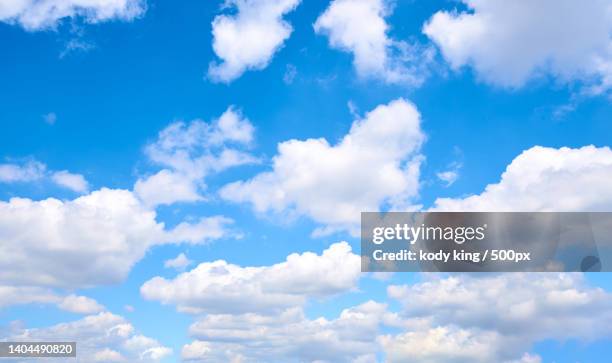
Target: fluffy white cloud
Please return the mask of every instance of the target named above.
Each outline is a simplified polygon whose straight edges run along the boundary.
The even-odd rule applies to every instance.
[[[160,277],[156,277],[146,282],[141,288],[141,293],[144,298],[150,300],[158,300],[165,304],[176,304],[179,311],[194,313],[222,313],[271,312],[303,304],[308,297],[325,297],[349,290],[355,287],[360,275],[360,257],[351,252],[351,247],[345,242],[333,244],[320,255],[309,252],[289,255],[285,262],[263,267],[241,267],[222,260],[202,263],[192,270],[181,274],[170,280]]]
[[[60,301],[60,297],[51,290],[49,289],[37,287],[26,287],[6,286],[0,285],[0,309],[9,306],[13,305],[30,304],[34,303],[39,304],[56,304]]]
[[[87,191],[89,187],[88,183],[82,175],[69,172],[67,170],[54,172],[48,170],[45,164],[35,160],[31,160],[20,164],[12,163],[0,164],[0,182],[7,183],[26,182],[49,181],[61,187],[66,188],[79,193],[83,193]]]
[[[439,327],[426,330],[402,333],[395,336],[382,336],[380,340],[389,363],[397,363],[409,361],[416,363],[444,362],[455,363],[463,363],[472,362],[477,363],[502,362],[499,352],[500,346],[500,336],[495,332],[479,332],[451,327]]]
[[[10,306],[17,305],[31,304],[48,305],[56,305],[59,309],[78,314],[91,314],[101,312],[106,308],[93,299],[88,297],[71,294],[63,297],[52,289],[42,287],[30,286],[7,286],[0,285],[0,309]]]
[[[105,310],[104,306],[100,305],[97,301],[91,298],[83,296],[79,296],[72,294],[65,297],[58,306],[60,309],[75,313],[82,314],[93,314],[101,312]]]
[[[609,185],[612,178],[612,150],[608,147],[587,146],[577,149],[564,147],[559,149],[536,146],[525,151],[513,160],[502,175],[499,183],[488,185],[481,194],[460,198],[438,198],[432,210],[457,211],[608,211],[612,205],[612,190]]]
[[[32,182],[44,178],[46,171],[46,165],[37,161],[32,160],[22,165],[16,164],[0,164],[0,182],[8,183],[19,182]]]
[[[184,253],[180,253],[178,256],[172,259],[166,260],[164,263],[164,267],[167,268],[173,268],[177,270],[184,270],[185,268],[193,263],[193,261],[188,258],[187,257]]]
[[[14,329],[9,335],[8,339],[16,341],[54,341],[60,337],[66,341],[76,341],[78,348],[77,354],[79,362],[89,363],[98,362],[156,362],[172,354],[172,350],[162,345],[156,340],[136,333],[134,327],[122,317],[109,313],[102,313],[95,315],[91,315],[76,321],[58,324],[50,327],[27,329]]]
[[[32,31],[55,28],[62,19],[82,17],[87,23],[96,23],[113,20],[122,20],[129,21],[143,14],[146,9],[146,4],[144,0],[5,0],[0,3],[0,21],[12,24],[18,24],[27,30]]]
[[[79,193],[83,193],[87,192],[89,188],[89,184],[83,176],[79,174],[74,174],[64,170],[64,171],[55,172],[51,176],[52,181],[59,185]]]
[[[159,133],[157,140],[146,147],[145,152],[152,162],[165,168],[155,174],[137,181],[134,188],[135,192],[144,203],[151,206],[181,202],[191,202],[203,200],[201,192],[206,186],[204,179],[209,174],[221,171],[234,166],[257,162],[255,158],[241,150],[253,141],[254,128],[250,121],[242,115],[240,111],[230,106],[219,118],[210,123],[199,120],[195,120],[189,123],[181,122],[172,123]]]
[[[370,301],[358,306],[343,310],[338,318],[331,320],[320,318],[312,320],[305,317],[303,311],[298,308],[288,309],[277,315],[269,316],[254,314],[228,315],[210,315],[195,322],[190,328],[190,335],[197,340],[183,347],[182,356],[185,361],[198,362],[225,362],[229,361],[252,362],[272,361],[295,362],[375,362],[376,338],[380,322],[392,320],[396,317],[386,311],[386,305]]]
[[[6,202],[0,200],[0,284],[27,286],[84,287],[102,284],[116,283],[124,279],[134,264],[142,258],[148,249],[156,244],[178,242],[199,243],[221,237],[224,230],[219,228],[230,221],[222,217],[204,218],[193,224],[179,224],[176,229],[166,230],[163,223],[156,222],[156,213],[144,206],[131,192],[124,190],[113,190],[104,188],[73,200],[63,201],[52,198],[38,201],[22,198],[13,198]]]
[[[391,39],[388,35],[389,27],[384,18],[391,14],[392,6],[388,0],[334,0],[325,11],[315,22],[314,28],[317,33],[328,35],[330,46],[345,51],[353,53],[354,59],[354,65],[359,75],[363,77],[374,77],[390,83],[405,83],[418,86],[423,80],[427,72],[424,66],[430,61],[433,56],[431,49],[422,49],[417,45]]]
[[[273,160],[273,170],[262,173],[247,181],[233,183],[223,187],[220,193],[223,198],[236,202],[250,202],[257,212],[274,212],[289,215],[305,215],[327,226],[327,231],[338,229],[355,230],[362,211],[376,211],[386,203],[396,209],[409,208],[411,199],[417,195],[419,186],[419,170],[422,158],[418,151],[425,138],[420,126],[420,115],[414,105],[401,98],[386,105],[380,105],[363,118],[354,122],[348,134],[335,145],[330,145],[325,139],[291,140],[279,144],[278,153]]]
[[[435,279],[413,285],[390,286],[388,290],[389,296],[400,301],[404,310],[402,315],[409,320],[421,322],[421,327],[393,336],[389,335],[383,336],[380,340],[387,353],[390,362],[401,362],[409,360],[416,363],[437,361],[452,362],[539,362],[539,357],[524,353],[536,342],[549,339],[563,341],[569,339],[588,341],[609,337],[612,333],[612,295],[600,289],[589,286],[581,274],[516,274],[473,277],[466,275]]]
[[[463,0],[468,11],[439,11],[423,26],[423,32],[437,44],[452,68],[457,69],[465,65],[471,65],[478,75],[487,82],[508,87],[520,87],[533,77],[550,74],[562,82],[570,82],[574,80],[584,80],[594,85],[593,92],[607,91],[612,84],[612,4],[606,0],[594,0],[586,3],[570,0],[520,1],[488,0]]]
[[[235,9],[236,13],[231,15],[217,15],[212,23],[213,49],[216,55],[223,61],[219,64],[212,62],[209,68],[209,77],[215,81],[230,82],[238,78],[247,70],[257,70],[265,68],[270,62],[273,56],[282,46],[289,37],[292,31],[291,25],[282,19],[284,15],[294,10],[299,4],[301,0],[226,0],[223,7]]]

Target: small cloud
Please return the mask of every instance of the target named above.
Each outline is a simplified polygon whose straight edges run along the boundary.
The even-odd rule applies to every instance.
[[[85,53],[90,51],[96,48],[95,44],[85,40],[81,38],[74,38],[66,42],[62,50],[59,55],[59,58],[62,59],[69,55],[73,53]]]
[[[294,81],[297,74],[297,68],[292,64],[287,64],[285,72],[283,76],[283,82],[288,85],[292,84]]]
[[[352,117],[356,118],[354,119],[358,119],[360,118],[359,114],[359,110],[358,108],[352,100],[350,100],[347,102],[347,106]]]
[[[58,305],[59,308],[66,311],[79,314],[93,314],[101,312],[105,310],[105,307],[100,304],[95,300],[91,298],[83,296],[78,296],[73,294],[65,297]]]
[[[173,268],[177,270],[184,270],[185,268],[193,263],[193,261],[189,260],[185,254],[183,252],[173,259],[166,260],[164,263],[164,267],[167,268]]]
[[[449,187],[456,182],[456,181],[459,177],[459,171],[463,165],[459,162],[454,162],[449,165],[449,169],[445,171],[439,172],[436,175],[440,180],[446,183],[445,187]]]
[[[80,193],[86,193],[89,189],[89,185],[85,178],[80,174],[74,174],[65,170],[53,173],[51,176],[52,181],[58,185],[69,189],[75,192]]]
[[[124,308],[125,311],[130,312],[130,313],[135,311],[135,308],[131,305],[125,305]]]
[[[45,176],[46,170],[46,165],[35,160],[31,160],[22,165],[9,163],[7,164],[0,164],[0,182],[6,183],[21,182],[31,182],[39,180]]]
[[[56,113],[52,112],[51,112],[44,115],[43,114],[43,118],[44,122],[50,125],[54,125],[55,124],[57,120],[57,116]]]

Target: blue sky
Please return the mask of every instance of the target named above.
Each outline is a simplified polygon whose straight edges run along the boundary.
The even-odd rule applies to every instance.
[[[7,337],[46,336],[58,324],[102,316],[90,329],[101,334],[124,321],[134,327],[127,339],[142,335],[154,339],[135,348],[120,340],[83,343],[93,360],[133,359],[148,349],[158,349],[161,362],[196,361],[402,361],[406,353],[429,343],[441,347],[412,358],[417,362],[450,360],[452,353],[459,361],[554,362],[604,362],[611,332],[606,326],[584,329],[589,320],[575,311],[599,313],[601,324],[612,321],[612,287],[607,274],[576,276],[487,276],[480,286],[477,278],[400,274],[383,279],[332,265],[330,286],[317,282],[314,263],[326,266],[326,248],[352,260],[337,242],[346,241],[358,254],[358,239],[351,232],[358,215],[349,211],[402,208],[484,210],[607,210],[612,207],[612,193],[606,182],[612,175],[612,103],[612,9],[604,0],[587,6],[574,1],[545,1],[537,6],[521,1],[514,8],[494,0],[488,7],[481,2],[350,0],[300,2],[296,0],[222,1],[145,2],[96,0],[87,8],[72,0],[46,1],[65,12],[35,18],[44,0],[21,7],[0,2],[0,41],[6,48],[0,60],[0,200],[0,238],[6,256],[33,251],[39,263],[57,260],[61,266],[27,267],[0,258],[0,287],[7,293],[0,300],[0,320]],[[178,274],[198,280],[216,277],[195,272],[197,264],[223,260],[240,267],[281,264],[291,253],[316,253],[321,261],[303,258],[305,281],[277,281],[280,290],[304,283],[304,291],[273,294],[262,276],[243,271],[226,272],[231,282],[218,282],[226,291],[254,286],[259,290],[244,296],[245,309],[233,307],[234,299],[208,285],[181,296]],[[508,286],[519,289],[515,297],[502,290],[492,301],[501,301],[492,314],[518,310],[520,296],[537,306],[528,321],[544,325],[552,318],[576,334],[529,328],[525,321],[482,316],[467,320],[447,312],[449,306],[470,312],[475,303],[492,298],[481,291],[477,296],[420,312],[410,307],[411,295],[393,294],[391,286],[406,285],[417,301],[436,300],[452,285],[474,287]],[[273,348],[277,333],[274,323],[252,323],[244,313],[270,318],[296,309],[305,313],[295,321],[295,331],[314,336],[313,320],[323,316],[330,323],[325,331],[339,340],[321,349],[320,357],[290,340],[278,344],[296,346],[288,352]],[[258,327],[271,336],[246,340],[208,335],[193,327],[199,323],[214,332],[214,317],[233,316],[246,332]],[[363,338],[347,337],[338,326],[342,310],[359,308],[373,316],[376,333],[352,327]],[[150,178],[165,170],[175,178],[168,188],[193,192],[189,196],[158,204],[137,189],[137,181],[148,182],[154,197],[168,192]],[[561,309],[566,315],[547,316],[547,297],[566,292],[586,297]],[[238,39],[213,37],[217,18],[235,22]],[[239,58],[238,73],[220,78],[210,71],[232,57]],[[162,129],[185,122],[175,135],[179,143],[167,149]],[[183,252],[192,263],[178,270],[163,265]],[[402,175],[400,186],[383,178],[382,162]],[[242,161],[222,165],[222,151],[241,152]],[[79,259],[90,259],[96,267],[77,278]],[[438,342],[439,334],[447,341],[458,341],[480,355]],[[388,134],[359,136],[355,125],[364,125],[364,134],[389,127]],[[15,197],[27,198],[33,204],[15,213]],[[535,14],[516,27],[511,14]],[[224,115],[233,120],[229,131],[219,125]],[[370,300],[387,305],[384,309],[361,306]],[[214,215],[234,221],[211,226]],[[48,197],[59,200],[57,210],[43,203]],[[179,163],[179,152],[188,152],[188,166]],[[65,213],[68,223],[57,222],[53,213]],[[183,222],[193,228],[188,236],[178,229]],[[56,237],[73,244],[55,249]],[[85,297],[72,305],[65,302],[71,295]],[[350,354],[336,348],[340,343],[359,353]],[[91,198],[83,207],[75,207],[77,198]],[[172,297],[157,287],[162,278]],[[348,134],[356,146],[342,148]],[[206,131],[188,129],[193,120]],[[103,189],[107,199],[91,201]],[[92,223],[89,218],[109,218],[109,222]],[[122,272],[97,275],[105,268]],[[299,274],[289,264],[280,270]],[[125,207],[127,212],[115,213],[114,205]],[[571,36],[562,25],[570,19]],[[124,254],[132,242],[137,252]],[[569,322],[577,313],[583,321]],[[406,116],[412,108],[420,115]],[[155,158],[156,150],[168,159]],[[115,6],[111,16],[103,10]]]

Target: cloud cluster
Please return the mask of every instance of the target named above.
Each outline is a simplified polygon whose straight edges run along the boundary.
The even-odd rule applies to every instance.
[[[130,21],[144,13],[146,9],[146,2],[142,0],[11,0],[0,3],[0,21],[12,24],[17,24],[29,31],[34,31],[55,28],[62,19],[69,18],[82,18],[89,23],[97,23],[114,20]]]
[[[569,339],[588,341],[609,337],[612,333],[612,296],[601,289],[587,286],[581,274],[508,274],[483,277],[455,276],[427,281],[410,286],[404,285],[387,287],[389,296],[399,301],[403,307],[402,316],[407,319],[408,331],[395,335],[383,335],[380,339],[390,362],[401,362],[409,360],[416,363],[436,361],[463,362],[539,362],[539,358],[525,353],[537,342],[549,339],[563,341]]]
[[[232,183],[222,188],[220,194],[224,199],[235,202],[249,202],[258,213],[270,212],[309,217],[325,226],[322,233],[343,229],[355,231],[362,211],[375,211],[386,205],[397,210],[409,209],[411,201],[418,193],[420,165],[423,157],[418,153],[425,137],[421,129],[421,117],[415,106],[404,99],[399,99],[384,105],[380,105],[360,119],[354,121],[349,132],[336,145],[330,145],[326,139],[290,140],[278,144],[278,154],[274,157],[272,170],[261,173],[249,180]]]
[[[612,333],[612,295],[600,289],[589,286],[580,274],[509,274],[503,275],[436,277],[411,285],[390,285],[387,294],[401,305],[400,313],[389,312],[388,305],[371,301],[343,310],[337,318],[307,318],[301,307],[289,307],[272,314],[264,312],[218,312],[199,317],[191,326],[188,332],[195,340],[182,348],[182,359],[191,362],[257,362],[261,361],[377,362],[382,353],[386,362],[471,362],[540,363],[542,358],[529,352],[535,343],[549,339],[561,341],[572,339],[587,341],[609,337]]]
[[[163,223],[156,222],[156,213],[146,207],[129,191],[104,188],[73,200],[63,201],[53,198],[37,201],[24,198],[12,198],[8,202],[0,201],[0,284],[27,286],[41,286],[73,288],[120,282],[125,278],[133,265],[142,258],[148,249],[157,244],[179,242],[201,243],[225,235],[225,227],[230,221],[222,217],[203,218],[194,224],[179,224],[175,229],[167,230]]]
[[[265,68],[270,62],[275,53],[281,48],[292,32],[292,26],[282,18],[298,6],[301,0],[226,0],[224,7],[235,9],[235,14],[229,15],[224,14],[216,16],[212,23],[213,47],[214,52],[223,61],[219,63],[211,63],[208,73],[210,78],[215,81],[228,83],[238,78],[247,70],[259,70]]]
[[[28,304],[54,305],[58,308],[62,310],[78,314],[89,314],[98,313],[105,310],[106,308],[93,299],[83,296],[72,294],[65,296],[60,295],[51,289],[42,287],[22,286],[12,286],[0,285],[0,309],[8,306]]]
[[[79,193],[84,193],[88,191],[89,185],[87,181],[83,175],[72,173],[66,170],[60,171],[48,171],[45,164],[35,160],[28,160],[27,162],[19,164],[17,163],[10,163],[0,164],[0,183],[33,182],[44,180],[48,180],[59,186],[73,191]]]
[[[559,149],[536,146],[525,151],[518,156],[509,164],[498,183],[488,185],[482,193],[462,198],[438,198],[434,204],[433,210],[444,211],[608,211],[612,205],[612,190],[609,186],[612,175],[612,150],[608,147],[587,146],[576,149],[564,147]]]
[[[315,22],[314,27],[316,33],[323,34],[328,37],[330,46],[353,54],[355,68],[359,76],[377,78],[389,83],[400,83],[412,85],[420,85],[423,81],[427,72],[425,67],[434,55],[430,49],[389,38],[388,33],[390,28],[385,19],[391,12],[391,3],[387,0],[334,0]]]
[[[397,316],[386,311],[386,305],[370,301],[360,305],[343,310],[338,318],[329,320],[324,318],[308,319],[300,308],[288,309],[277,315],[269,316],[254,314],[226,315],[215,315],[204,317],[190,326],[190,335],[197,340],[184,346],[182,352],[182,358],[189,362],[226,362],[230,361],[253,362],[275,361],[292,362],[376,362],[376,338],[380,321],[392,322]]]
[[[522,1],[486,0],[464,0],[467,11],[439,11],[423,26],[423,32],[438,45],[446,59],[454,70],[466,65],[473,67],[479,77],[489,83],[506,87],[520,87],[536,76],[549,75],[564,83],[578,80],[585,81],[591,85],[590,92],[601,93],[609,90],[612,84],[612,5],[607,0],[596,0],[578,4],[571,0]]]
[[[285,262],[263,267],[244,267],[230,264],[223,260],[201,263],[191,271],[185,272],[172,279],[156,277],[143,284],[140,291],[144,299],[157,300],[165,304],[175,304],[179,311],[191,313],[224,313],[273,312],[304,304],[307,298],[318,298],[332,295],[349,290],[355,287],[360,275],[360,258],[351,252],[351,247],[344,242],[332,245],[320,255],[309,252],[289,255]]]
[[[195,120],[189,123],[181,122],[174,122],[160,132],[156,141],[148,145],[145,149],[146,154],[152,162],[165,168],[147,177],[138,179],[134,187],[134,191],[145,204],[151,207],[179,202],[192,202],[204,199],[200,191],[206,187],[204,178],[211,173],[219,172],[231,167],[256,162],[255,158],[242,150],[253,141],[254,127],[235,107],[229,107],[219,118],[210,123],[199,120]]]
[[[120,316],[109,313],[98,313],[100,314],[87,316],[79,320],[71,322],[58,324],[50,327],[26,329],[22,328],[13,328],[8,338],[13,341],[56,341],[60,336],[63,341],[78,341],[78,349],[79,361],[84,363],[103,362],[141,362],[145,363],[156,362],[172,354],[172,350],[162,345],[156,340],[137,333],[132,325]]]

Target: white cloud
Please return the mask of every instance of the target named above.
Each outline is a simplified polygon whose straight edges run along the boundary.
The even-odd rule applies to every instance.
[[[569,0],[522,1],[486,0],[463,0],[469,11],[439,11],[423,26],[423,32],[439,46],[445,58],[455,70],[466,65],[472,66],[480,78],[490,83],[507,87],[520,87],[534,77],[549,74],[564,83],[576,80],[583,80],[593,84],[592,92],[603,92],[612,86],[612,6],[608,0],[594,0],[586,3]]]
[[[436,176],[443,182],[444,182],[446,187],[448,187],[455,183],[455,182],[459,177],[459,171],[463,165],[458,162],[454,162],[449,165],[448,169],[437,173],[436,172]]]
[[[37,161],[31,160],[22,165],[16,164],[0,164],[0,182],[8,183],[19,182],[30,182],[39,180],[45,177],[46,169],[46,165]]]
[[[226,0],[223,7],[235,9],[236,13],[231,15],[217,15],[212,23],[213,45],[214,52],[222,60],[221,64],[211,63],[208,74],[211,80],[228,83],[238,78],[247,70],[259,70],[265,68],[270,62],[275,53],[281,48],[292,32],[291,24],[283,20],[283,16],[292,11],[298,6],[301,0]]]
[[[182,357],[186,362],[218,362],[235,360],[242,362],[276,361],[341,362],[377,362],[376,357],[383,353],[387,362],[409,362],[421,363],[440,362],[463,363],[471,362],[540,363],[541,357],[528,353],[537,342],[548,340],[564,341],[571,339],[586,342],[609,337],[612,333],[612,295],[599,288],[589,286],[580,274],[517,274],[474,276],[465,275],[442,278],[430,275],[432,279],[411,285],[393,285],[388,288],[389,297],[398,301],[403,310],[399,313],[389,312],[387,305],[371,301],[342,311],[336,319],[307,319],[300,307],[289,308],[272,314],[260,313],[243,313],[209,314],[196,320],[188,331],[195,340],[183,347]]]
[[[178,202],[192,202],[204,200],[204,197],[200,195],[198,182],[190,177],[167,169],[162,170],[145,178],[138,179],[134,186],[134,190],[140,199],[150,206],[165,205],[169,205]]]
[[[9,339],[17,341],[53,341],[59,338],[66,341],[77,341],[79,361],[84,363],[103,362],[156,362],[172,354],[172,350],[153,339],[136,333],[134,327],[122,317],[109,313],[99,313],[101,314],[87,316],[82,319],[71,322],[58,324],[50,327],[26,329],[18,329],[10,334]]]
[[[255,314],[227,315],[210,315],[195,322],[190,328],[190,335],[197,340],[183,347],[182,356],[184,360],[195,362],[226,362],[240,357],[242,362],[280,361],[287,362],[368,362],[375,363],[376,339],[380,322],[394,318],[393,314],[386,312],[386,305],[370,301],[358,306],[343,310],[338,318],[331,320],[320,318],[312,320],[308,319],[300,308],[292,308],[273,316],[267,316]]]
[[[184,253],[180,253],[178,256],[172,259],[166,260],[164,263],[164,267],[167,268],[173,268],[177,270],[184,270],[185,268],[193,263],[193,261],[187,258],[187,257]]]
[[[79,314],[89,314],[96,313],[106,310],[103,306],[93,299],[88,297],[72,294],[65,296],[60,295],[52,289],[42,287],[30,286],[16,286],[0,285],[0,309],[10,306],[27,304],[48,305],[54,305],[63,310]]]
[[[427,72],[425,66],[433,56],[431,49],[422,49],[418,45],[392,39],[388,36],[389,26],[384,19],[392,13],[391,5],[388,0],[334,0],[325,11],[316,21],[314,25],[315,32],[328,36],[331,47],[353,53],[354,59],[354,65],[360,77],[374,77],[390,83],[404,83],[412,85],[418,85],[422,83]]]
[[[89,185],[85,178],[80,174],[74,174],[65,170],[63,171],[54,172],[51,176],[52,181],[57,184],[61,186],[69,189],[76,192],[80,193],[84,193],[88,191]]]
[[[517,273],[479,277],[472,277],[467,275],[438,278],[412,285],[390,286],[387,293],[402,304],[404,310],[402,314],[406,319],[423,322],[420,328],[410,330],[397,335],[381,337],[381,342],[385,348],[390,362],[401,362],[409,360],[416,363],[436,361],[453,362],[539,362],[539,357],[524,353],[537,342],[544,340],[559,340],[576,339],[584,342],[608,338],[612,333],[612,295],[599,288],[591,287],[585,282],[582,274],[523,274]]]
[[[219,118],[210,123],[199,120],[195,120],[189,123],[179,122],[172,123],[159,133],[157,140],[146,147],[145,152],[152,162],[165,168],[148,177],[139,179],[136,183],[134,188],[135,192],[144,203],[152,207],[164,204],[172,204],[178,202],[189,202],[200,201],[204,199],[200,191],[206,187],[204,178],[214,172],[219,172],[231,167],[256,162],[256,158],[241,150],[253,143],[254,128],[248,119],[243,116],[241,112],[233,107],[229,107]]]
[[[37,287],[18,286],[20,287],[12,286],[0,285],[0,309],[13,305],[32,304],[57,304],[62,299],[55,293],[49,289]]]
[[[289,255],[285,262],[263,267],[241,267],[222,260],[202,263],[192,270],[181,274],[170,280],[160,277],[156,277],[146,282],[141,288],[141,295],[147,300],[158,300],[165,304],[176,304],[179,311],[194,313],[222,313],[271,312],[303,304],[308,297],[323,297],[337,294],[354,288],[360,275],[360,258],[351,252],[351,247],[345,242],[332,245],[320,255],[309,252]]]
[[[452,169],[441,172],[436,173],[436,175],[441,181],[445,182],[445,183],[447,187],[452,185],[457,180],[459,175],[457,171]]]
[[[213,216],[211,217],[201,218],[196,222],[181,222],[173,228],[165,233],[165,241],[169,242],[176,241],[193,244],[199,244],[206,243],[207,241],[219,239],[225,237],[240,238],[242,235],[233,231],[228,227],[234,223],[232,219],[222,216]]]
[[[62,19],[69,18],[82,18],[89,23],[97,23],[114,20],[130,21],[144,13],[146,9],[146,4],[144,0],[26,0],[7,0],[0,2],[0,21],[19,25],[29,31],[35,31],[55,28]]]
[[[247,181],[236,182],[223,187],[220,193],[223,198],[236,202],[250,202],[257,212],[272,212],[290,215],[305,215],[326,226],[327,231],[342,229],[355,230],[362,211],[375,211],[387,204],[396,209],[409,209],[411,200],[418,194],[420,165],[423,158],[418,152],[425,138],[420,126],[420,115],[414,105],[401,98],[386,105],[380,105],[352,124],[350,131],[335,145],[330,145],[326,139],[291,140],[278,144],[278,153],[273,160],[273,170],[262,173]]]
[[[81,314],[93,314],[101,312],[105,310],[105,307],[101,305],[95,300],[91,298],[83,296],[79,296],[72,294],[67,296],[66,296],[58,306],[60,309],[71,312]]]
[[[177,242],[202,243],[222,236],[222,226],[230,221],[221,217],[203,218],[192,225],[182,223],[177,230],[166,230],[163,223],[156,222],[156,213],[142,205],[130,191],[104,188],[73,200],[63,201],[52,198],[38,201],[22,198],[12,198],[8,202],[0,201],[0,253],[0,284],[27,286],[45,286],[75,288],[120,282],[125,278],[133,265],[142,258],[149,248],[157,244]]]
[[[470,362],[479,363],[502,362],[499,352],[501,339],[498,333],[491,331],[479,332],[451,327],[439,327],[426,330],[402,333],[395,336],[384,336],[379,339],[385,351],[388,363],[398,363],[410,361],[416,363],[442,362],[455,363],[465,363]]]
[[[598,148],[593,146],[587,146],[577,149],[564,147],[559,149],[536,146],[525,151],[513,160],[502,175],[498,183],[488,185],[481,194],[460,198],[438,198],[434,204],[433,210],[456,211],[608,211],[612,205],[612,190],[609,186],[612,179],[612,150],[607,147]]]
[[[83,193],[87,191],[89,187],[88,183],[82,175],[69,172],[65,170],[56,172],[48,171],[45,164],[35,160],[31,160],[20,164],[10,163],[0,165],[0,182],[8,183],[23,182],[35,182],[45,180],[49,180],[63,188],[67,188],[76,192]]]

